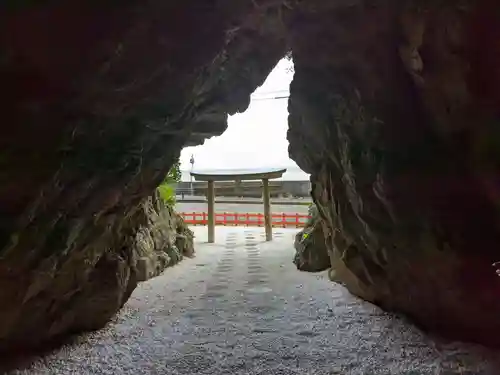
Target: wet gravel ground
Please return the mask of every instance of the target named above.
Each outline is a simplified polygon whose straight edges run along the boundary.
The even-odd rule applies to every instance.
[[[294,230],[276,229],[273,243],[265,243],[263,230],[248,228],[217,228],[217,244],[197,244],[198,258],[186,260],[159,277],[142,284],[116,319],[104,330],[81,338],[75,345],[68,346],[11,374],[268,374],[351,374],[355,375],[396,374],[412,375],[459,374],[500,374],[496,353],[471,345],[444,342],[427,336],[410,324],[348,294],[344,288],[329,281],[325,273],[311,274],[298,272],[292,263]],[[206,228],[196,227],[195,232],[200,243],[206,238]]]

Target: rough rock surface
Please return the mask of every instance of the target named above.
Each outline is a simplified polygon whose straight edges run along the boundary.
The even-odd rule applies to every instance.
[[[434,328],[459,337],[496,344],[500,344],[500,284],[490,265],[499,257],[500,230],[498,216],[499,129],[500,65],[492,65],[500,56],[498,6],[486,1],[434,2],[405,1],[401,2],[380,1],[376,4],[300,14],[295,21],[300,25],[292,40],[295,68],[290,104],[290,153],[302,168],[312,173],[314,199],[325,219],[325,231],[333,259],[340,259],[350,273],[345,283],[350,290],[389,309],[404,311],[428,328]]]
[[[57,335],[101,327],[124,303],[136,285],[133,269],[137,247],[132,238],[147,218],[138,212],[164,177],[184,144],[193,144],[210,135],[220,134],[225,130],[227,113],[245,109],[249,102],[249,94],[262,82],[286,50],[277,12],[260,21],[261,12],[266,13],[266,1],[257,13],[253,1],[223,1],[217,6],[205,0],[92,2],[76,0],[72,1],[20,2],[8,0],[0,5],[0,72],[3,124],[0,142],[0,351],[40,343]]]
[[[312,173],[313,196],[322,216],[325,236],[332,259],[340,258],[350,279],[345,282],[350,290],[389,309],[403,310],[428,327],[440,328],[464,338],[500,345],[500,282],[489,265],[497,260],[500,235],[498,215],[499,190],[500,18],[495,0],[430,1],[424,0],[351,0],[319,1],[280,0],[88,1],[79,0],[31,2],[7,0],[0,5],[0,75],[3,118],[0,143],[0,350],[12,345],[34,343],[70,331],[95,328],[121,306],[134,287],[130,266],[134,252],[127,242],[141,225],[133,215],[163,178],[184,144],[194,144],[225,131],[227,114],[245,110],[251,94],[285,52],[292,50],[296,73],[291,88],[289,128],[290,155],[306,171]],[[93,302],[101,298],[113,301],[104,308]]]
[[[135,251],[137,259],[133,265],[137,281],[144,281],[159,275],[168,267],[176,264],[185,256],[191,257],[194,256],[193,238],[194,238],[193,232],[189,229],[182,218],[169,206],[163,203],[156,195],[147,199],[142,203],[140,212],[143,214],[143,223],[139,225],[131,246]]]
[[[303,230],[300,231],[295,235],[294,246],[296,253],[294,257],[294,263],[298,270],[312,272],[319,272],[330,268],[331,264],[328,250],[326,246],[325,239],[321,222],[321,217],[315,205],[312,205],[309,209],[309,214],[311,217],[306,224]]]
[[[193,234],[178,214],[170,207],[166,205],[155,195],[146,199],[131,212],[129,217],[121,222],[121,226],[111,226],[99,237],[85,245],[77,255],[66,254],[61,257],[51,256],[44,260],[32,278],[26,290],[14,290],[25,293],[23,302],[18,306],[6,303],[2,305],[3,314],[9,311],[12,325],[4,328],[0,343],[10,343],[9,350],[16,349],[21,346],[36,346],[40,341],[40,333],[49,334],[42,339],[55,338],[61,334],[97,329],[103,327],[125,303],[139,282],[158,275],[166,268],[179,262],[185,256],[193,256]],[[61,306],[61,310],[51,309],[49,304]],[[38,324],[46,324],[45,330],[40,330]],[[70,290],[64,295],[63,290]],[[27,308],[33,308],[27,313]]]

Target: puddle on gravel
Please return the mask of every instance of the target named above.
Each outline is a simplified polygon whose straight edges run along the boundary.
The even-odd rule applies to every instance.
[[[258,327],[260,328],[256,328],[252,329],[252,332],[257,333],[262,333],[260,334],[266,333],[277,332],[277,329],[273,328],[272,328]]]
[[[265,314],[273,311],[277,309],[276,308],[272,306],[262,305],[258,306],[258,305],[256,306],[251,306],[248,311],[252,313]]]
[[[272,292],[272,289],[268,287],[255,287],[247,289],[247,292],[254,293],[267,293]]]
[[[307,337],[314,337],[320,335],[320,333],[315,332],[305,330],[307,331],[300,331],[296,333],[297,335]]]
[[[267,273],[263,272],[263,270],[261,269],[256,269],[252,270],[248,270],[248,274],[252,276],[253,278],[258,279],[263,279],[267,277]]]
[[[250,270],[257,269],[263,269],[263,267],[259,264],[261,263],[251,262],[253,264],[248,264],[247,268]]]
[[[249,280],[247,281],[247,285],[253,286],[257,286],[266,283],[268,283],[268,280],[264,280],[263,278],[261,279],[255,279]]]
[[[232,270],[234,268],[231,266],[224,265],[222,266],[218,266],[216,270],[218,272],[228,272]]]
[[[225,297],[225,293],[211,292],[209,292],[204,295],[205,298],[218,298]]]
[[[218,285],[209,286],[207,289],[207,291],[214,292],[212,291],[216,291],[227,290],[229,288],[228,284],[216,284]]]

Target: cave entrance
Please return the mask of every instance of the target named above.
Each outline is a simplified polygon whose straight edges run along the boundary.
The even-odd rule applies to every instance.
[[[208,139],[202,146],[187,147],[182,150],[181,157],[182,180],[180,186],[187,198],[180,196],[177,202],[177,210],[182,213],[186,213],[192,217],[196,212],[207,215],[197,217],[198,222],[202,218],[210,226],[210,201],[211,195],[208,182],[195,178],[190,174],[237,174],[243,171],[247,174],[258,173],[265,171],[287,169],[283,174],[269,183],[269,195],[274,199],[272,214],[307,214],[310,187],[309,176],[299,168],[289,156],[287,135],[288,127],[288,108],[289,88],[294,74],[293,61],[286,57],[279,61],[262,85],[256,89],[250,97],[250,104],[244,112],[229,116],[227,129],[222,135]],[[217,213],[231,213],[266,214],[265,204],[266,194],[263,194],[263,183],[260,178],[249,179],[235,178],[215,181],[214,191],[216,196],[215,209]],[[275,203],[294,199],[299,196],[304,204],[296,206],[291,204],[281,205]],[[242,204],[235,203],[235,198],[245,200]],[[270,230],[266,229],[266,237],[271,238]],[[209,227],[209,242],[213,232]],[[262,226],[264,222],[255,224]],[[255,200],[252,205],[251,199]]]
[[[250,97],[250,104],[244,112],[234,114],[228,117],[228,126],[222,135],[206,139],[203,145],[184,148],[181,153],[181,169],[184,173],[182,178],[186,181],[190,180],[189,171],[244,169],[286,167],[299,168],[288,156],[288,142],[286,136],[288,128],[288,106],[289,88],[294,74],[292,60],[288,58],[282,58],[277,64],[260,87],[253,92]]]

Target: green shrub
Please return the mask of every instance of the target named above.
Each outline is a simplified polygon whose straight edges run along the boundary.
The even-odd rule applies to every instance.
[[[170,183],[176,183],[180,181],[181,177],[180,165],[180,161],[175,162],[169,171],[164,181],[165,184],[165,182]]]
[[[172,207],[176,204],[176,198],[175,189],[173,185],[180,181],[181,176],[180,167],[180,163],[178,160],[171,168],[168,173],[163,182],[157,188],[161,199],[168,205]]]
[[[174,206],[176,202],[175,190],[173,186],[169,184],[164,182],[157,188],[161,199],[168,205],[170,206]]]

